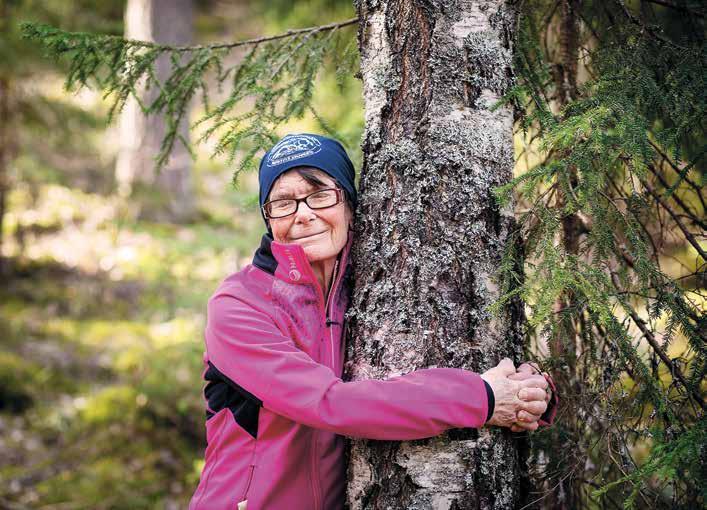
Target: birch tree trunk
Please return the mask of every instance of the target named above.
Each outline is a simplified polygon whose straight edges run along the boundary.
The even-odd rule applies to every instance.
[[[173,148],[169,162],[160,170],[159,174],[155,172],[155,160],[166,132],[166,122],[164,116],[158,115],[145,116],[136,100],[131,97],[122,111],[119,125],[120,143],[116,166],[116,178],[120,193],[125,196],[133,194],[137,189],[141,191],[137,198],[147,207],[146,215],[156,219],[174,221],[188,221],[193,215],[195,206],[191,177],[192,162],[189,153],[182,143],[178,141]],[[173,45],[186,45],[192,41],[193,11],[192,0],[128,0],[125,13],[125,37]],[[168,55],[164,55],[156,61],[155,69],[157,77],[162,83],[170,76],[170,64]],[[150,104],[157,96],[158,92],[154,87],[148,90],[143,87],[141,98],[144,104]],[[185,141],[189,141],[189,119],[184,117],[179,126],[179,133]],[[151,204],[147,197],[162,199]]]
[[[491,317],[486,308],[501,292],[492,279],[513,226],[512,208],[499,211],[491,190],[511,179],[513,166],[512,108],[490,109],[511,84],[512,39],[516,28],[514,7],[502,0],[433,2],[402,0],[360,0],[357,5],[360,17],[359,39],[366,114],[363,165],[355,247],[355,291],[349,318],[351,329],[346,372],[348,379],[384,378],[431,366],[464,368],[482,372],[507,355],[518,362],[521,352],[522,307],[517,302],[505,309],[501,317]],[[517,508],[522,496],[519,444],[505,429],[459,429],[435,438],[409,442],[351,441],[347,501],[351,509],[468,509]]]

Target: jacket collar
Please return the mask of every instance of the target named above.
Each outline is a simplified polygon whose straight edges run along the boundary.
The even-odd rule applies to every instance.
[[[293,284],[318,284],[310,264],[301,246],[297,244],[286,244],[273,241],[272,233],[267,232],[262,237],[260,246],[254,256],[253,265],[280,279]],[[348,232],[348,241],[340,254],[340,262],[339,266],[342,271],[346,269],[353,240],[352,232]]]

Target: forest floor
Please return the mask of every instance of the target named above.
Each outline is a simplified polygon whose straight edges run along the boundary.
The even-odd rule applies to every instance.
[[[234,192],[229,183],[230,176],[223,172],[202,173],[199,183],[199,220],[182,226],[143,219],[135,205],[110,194],[102,194],[54,183],[31,189],[18,186],[11,194],[6,282],[0,290],[0,508],[85,509],[116,508],[184,508],[198,482],[205,443],[201,376],[206,300],[223,278],[249,262],[264,227],[247,191]]]

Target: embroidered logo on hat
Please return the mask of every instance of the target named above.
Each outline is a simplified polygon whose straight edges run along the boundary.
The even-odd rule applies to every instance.
[[[294,160],[310,156],[317,153],[321,150],[321,142],[314,137],[302,134],[297,134],[286,136],[272,148],[266,162],[267,166],[272,167]]]

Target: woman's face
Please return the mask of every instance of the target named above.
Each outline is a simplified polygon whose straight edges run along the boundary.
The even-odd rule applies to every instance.
[[[352,214],[345,200],[333,206],[325,209],[310,209],[305,202],[299,202],[297,211],[293,215],[268,220],[272,231],[274,240],[280,243],[301,245],[309,261],[316,262],[336,258],[347,242],[348,230],[352,220]],[[315,170],[315,174],[326,185],[322,186],[316,186],[308,182],[293,169],[281,175],[274,183],[268,197],[268,201],[277,199],[290,198],[302,198],[320,189],[336,187],[335,181],[321,170]]]

